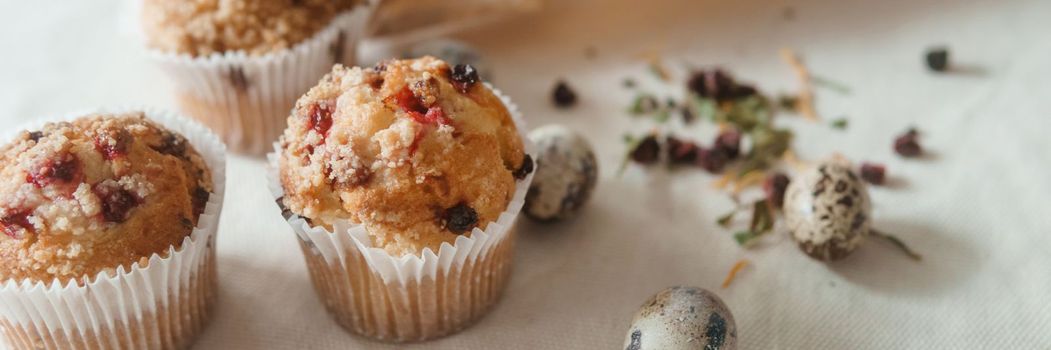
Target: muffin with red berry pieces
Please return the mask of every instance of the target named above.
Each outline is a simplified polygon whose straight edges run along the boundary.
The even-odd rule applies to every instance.
[[[390,341],[424,340],[459,330],[478,317],[497,300],[508,277],[512,242],[511,226],[521,208],[533,166],[508,101],[481,82],[473,66],[453,66],[429,56],[418,59],[385,61],[371,68],[346,68],[339,65],[298,101],[272,162],[276,162],[281,205],[300,236],[317,292],[341,325],[359,334]],[[441,291],[460,291],[463,299],[449,301],[442,309],[434,305],[410,306],[409,300],[434,300]],[[385,261],[410,261],[426,268],[415,269],[403,264],[387,265]],[[388,298],[394,305],[368,302],[374,298]],[[386,327],[389,320],[397,327]],[[436,269],[431,264],[446,264]]]
[[[142,309],[149,314],[139,315],[140,323],[132,322],[119,329],[80,329],[76,332],[52,329],[39,329],[7,311],[0,313],[0,326],[16,348],[30,348],[51,342],[67,342],[88,347],[130,346],[135,344],[110,344],[109,332],[146,333],[153,327],[169,327],[172,337],[160,345],[186,345],[200,328],[214,297],[214,269],[208,248],[192,248],[198,261],[191,270],[196,275],[186,279],[182,290],[175,284],[167,295],[142,281],[129,281],[127,276],[173,278],[170,274],[172,253],[189,251],[186,241],[202,246],[211,244],[198,242],[211,238],[197,235],[197,243],[187,239],[197,228],[214,191],[213,174],[203,158],[184,136],[147,119],[141,111],[121,114],[95,114],[64,122],[49,123],[39,130],[23,132],[16,139],[0,148],[0,267],[0,302],[32,298],[37,294],[56,294],[71,307],[78,304],[90,308],[107,308],[99,301],[113,296],[108,289],[117,284],[128,287],[126,293],[139,294]],[[169,314],[180,307],[193,311],[185,317],[196,321],[196,326],[174,324]],[[82,300],[74,296],[82,293],[98,295]],[[62,305],[56,311],[37,307],[40,312],[61,312]],[[91,327],[91,322],[83,322],[82,327]]]
[[[184,111],[218,132],[235,151],[262,155],[278,137],[283,129],[284,119],[298,97],[311,86],[335,63],[353,63],[357,39],[363,34],[368,6],[359,0],[212,0],[200,1],[142,0],[141,20],[144,41],[150,52],[150,57],[174,83],[176,100]]]

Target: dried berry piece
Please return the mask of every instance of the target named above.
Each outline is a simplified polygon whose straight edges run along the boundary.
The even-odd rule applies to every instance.
[[[372,89],[376,90],[380,90],[385,81],[385,79],[381,73],[375,72],[366,71],[365,78],[364,76],[365,81]]]
[[[630,159],[641,164],[652,164],[659,160],[660,145],[655,135],[651,134],[640,140],[630,152]]]
[[[861,178],[870,183],[877,185],[882,185],[885,181],[885,166],[881,164],[869,163],[861,163],[860,174]]]
[[[323,144],[328,132],[332,125],[333,121],[331,115],[333,110],[326,104],[313,103],[309,108],[308,113],[308,128],[313,130],[321,136]]]
[[[137,206],[141,200],[136,195],[126,189],[111,185],[100,184],[94,187],[94,191],[102,203],[102,217],[106,222],[120,223],[124,222],[128,217],[130,210]]]
[[[198,186],[193,192],[191,198],[193,209],[194,216],[196,217],[202,214],[204,211],[211,194],[209,191],[202,187]]]
[[[156,151],[163,154],[175,156],[180,158],[185,156],[186,148],[186,140],[181,136],[171,132],[165,132],[159,145],[151,147]]]
[[[530,154],[526,154],[520,167],[513,171],[514,178],[519,180],[524,179],[528,175],[533,172],[534,168],[534,162]]]
[[[32,131],[27,133],[27,139],[36,142],[40,141],[38,140],[43,137],[43,133],[40,131]]]
[[[768,176],[765,180],[763,186],[764,193],[765,193],[767,202],[775,208],[782,208],[784,201],[784,196],[787,188],[790,182],[788,176],[782,173],[776,173]]]
[[[0,225],[6,235],[14,239],[21,239],[25,238],[26,234],[34,231],[34,227],[28,218],[31,214],[31,211],[25,210],[21,211],[17,211],[0,218]]]
[[[478,216],[475,210],[463,202],[462,202],[454,206],[445,210],[443,217],[444,227],[451,232],[458,234],[462,234],[467,232],[474,228],[478,221]]]
[[[916,157],[922,154],[923,151],[918,142],[918,132],[914,129],[909,129],[906,133],[896,138],[894,142],[894,150],[900,155],[906,157]]]
[[[688,89],[699,96],[716,100],[717,102],[721,102],[733,100],[751,96],[756,94],[757,90],[751,86],[738,84],[729,74],[720,69],[694,71],[687,83]]]
[[[76,178],[79,172],[79,160],[71,154],[67,153],[50,160],[30,171],[26,176],[26,181],[31,183],[40,188],[55,182],[64,183],[72,183]]]
[[[736,159],[740,154],[741,133],[736,130],[731,130],[722,131],[716,138],[713,147],[715,151],[722,152],[728,160]]]
[[[413,120],[421,124],[434,125],[447,125],[452,124],[452,120],[445,116],[443,109],[439,106],[436,105],[429,108],[425,114],[413,112],[408,113]]]
[[[936,48],[928,51],[925,56],[928,68],[937,72],[943,72],[947,71],[949,63],[949,51],[945,48]]]
[[[577,94],[570,88],[566,82],[562,81],[558,81],[553,91],[552,97],[556,106],[563,108],[569,107],[575,104],[577,100]]]
[[[392,103],[405,112],[413,112],[423,114],[427,112],[427,108],[423,103],[413,92],[407,84],[404,87],[394,94],[387,97],[386,102],[388,103]]]
[[[480,80],[476,69],[472,66],[468,64],[457,64],[452,70],[451,75],[451,79],[454,86],[458,91],[465,94]]]
[[[127,130],[121,129],[111,129],[102,131],[95,137],[94,144],[97,151],[101,153],[106,160],[113,160],[117,158],[125,156],[127,153],[128,147],[132,140],[132,136]]]
[[[711,173],[720,173],[729,160],[724,152],[713,148],[698,148],[697,155],[695,163],[702,168]]]
[[[666,139],[666,143],[669,160],[672,164],[693,164],[696,160],[699,147],[694,142],[686,140],[681,140],[672,136],[668,136]]]

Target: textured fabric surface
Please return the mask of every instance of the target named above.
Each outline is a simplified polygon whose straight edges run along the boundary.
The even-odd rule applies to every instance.
[[[229,162],[229,187],[218,239],[220,293],[214,321],[197,343],[199,349],[433,348],[438,349],[619,349],[634,311],[645,299],[665,287],[679,283],[704,287],[719,293],[735,315],[742,349],[1051,348],[1051,181],[1051,85],[1050,4],[1046,1],[750,1],[618,1],[549,2],[543,12],[462,35],[486,54],[496,84],[520,104],[531,126],[559,122],[584,131],[597,150],[602,175],[592,202],[576,220],[547,226],[522,221],[513,276],[503,299],[488,316],[463,333],[425,344],[392,346],[363,341],[341,330],[327,315],[313,292],[295,238],[269,197],[261,159],[233,156]],[[660,49],[670,66],[720,64],[769,92],[792,91],[797,82],[777,54],[779,47],[796,48],[814,72],[852,87],[849,96],[818,89],[818,110],[829,120],[843,115],[851,121],[845,132],[787,117],[783,123],[798,132],[797,152],[810,160],[838,151],[851,159],[886,162],[894,186],[871,189],[876,227],[898,234],[925,257],[916,264],[883,242],[869,241],[852,257],[829,266],[815,262],[799,252],[783,232],[746,251],[713,221],[730,207],[730,201],[709,186],[712,177],[699,171],[669,172],[631,168],[618,178],[622,133],[647,131],[652,125],[624,114],[633,92],[621,87],[622,78],[633,77],[642,89],[665,93],[637,58],[639,53]],[[0,126],[8,128],[30,118],[101,105],[148,104],[172,109],[175,102],[161,73],[149,66],[135,37],[122,32],[124,1],[82,2],[1,2]],[[939,76],[926,71],[922,56],[926,46],[948,44],[955,61],[975,68],[968,73]],[[931,157],[905,161],[891,152],[891,139],[910,125],[919,126]],[[564,111],[552,107],[549,92],[556,78],[565,77],[581,96],[577,108]],[[752,260],[728,289],[718,288],[726,272],[740,257]],[[707,140],[713,129],[703,125],[688,132]],[[584,53],[590,45],[598,55],[590,59]]]

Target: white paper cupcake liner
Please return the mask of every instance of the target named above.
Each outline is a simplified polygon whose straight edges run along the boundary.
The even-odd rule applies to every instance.
[[[102,271],[88,283],[82,284],[72,280],[62,285],[57,279],[49,283],[9,280],[0,284],[0,328],[8,344],[14,349],[170,349],[187,347],[207,323],[216,292],[215,247],[214,242],[224,196],[225,176],[225,147],[218,137],[202,125],[174,114],[152,109],[134,108],[94,110],[46,120],[40,120],[5,133],[3,140],[11,140],[20,130],[40,128],[47,121],[66,121],[94,113],[114,113],[144,111],[148,118],[185,136],[206,162],[212,172],[214,190],[192,233],[183,241],[180,248],[171,247],[166,253],[151,255],[145,268],[136,261],[128,270],[120,266],[112,276]]]
[[[316,292],[339,324],[352,332],[385,341],[402,342],[432,339],[461,330],[486,313],[499,298],[509,277],[513,247],[513,227],[521,209],[533,177],[531,172],[527,177],[516,182],[516,190],[505,211],[483,229],[475,228],[470,235],[459,236],[453,244],[442,243],[437,253],[427,247],[420,255],[393,256],[384,249],[372,246],[372,242],[363,226],[347,222],[336,224],[332,233],[322,227],[313,227],[303,218],[293,215],[286,220],[298,236]],[[517,105],[499,91],[486,84],[500,98],[511,113],[528,154],[537,154],[526,135],[526,126]],[[284,195],[278,173],[281,145],[274,143],[274,153],[268,154],[268,172],[270,188],[276,200]]]
[[[296,100],[321,79],[337,63],[352,64],[355,57],[357,43],[364,33],[364,26],[372,7],[363,4],[334,18],[330,24],[310,38],[288,49],[259,56],[251,56],[242,51],[218,53],[203,57],[149,50],[147,55],[173,82],[177,102],[183,112],[197,119],[218,133],[233,151],[263,155],[284,128],[286,119]]]

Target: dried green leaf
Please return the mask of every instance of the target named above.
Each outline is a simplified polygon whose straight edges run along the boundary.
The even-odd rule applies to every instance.
[[[843,130],[847,128],[849,121],[845,118],[839,118],[834,120],[830,123],[831,127],[832,127],[836,129]]]
[[[738,177],[742,176],[750,171],[766,169],[776,162],[790,147],[793,136],[792,131],[785,129],[777,129],[764,127],[755,129],[749,133],[752,143],[752,148],[746,156],[743,164],[738,170]]]
[[[851,90],[846,84],[826,78],[818,76],[811,74],[811,82],[816,86],[826,88],[845,95],[850,95]]]
[[[735,210],[721,216],[717,219],[717,223],[721,226],[725,228],[728,228],[735,216],[737,211]]]
[[[696,114],[696,116],[702,119],[706,119],[711,121],[715,121],[719,112],[717,104],[714,99],[702,97],[691,92],[690,101],[693,106],[693,110]]]
[[[771,230],[774,225],[774,218],[765,199],[760,199],[753,203],[753,215],[750,227],[751,232],[764,233]]]
[[[799,100],[797,96],[791,95],[780,95],[777,99],[777,104],[780,109],[795,112],[798,110],[798,106]]]

